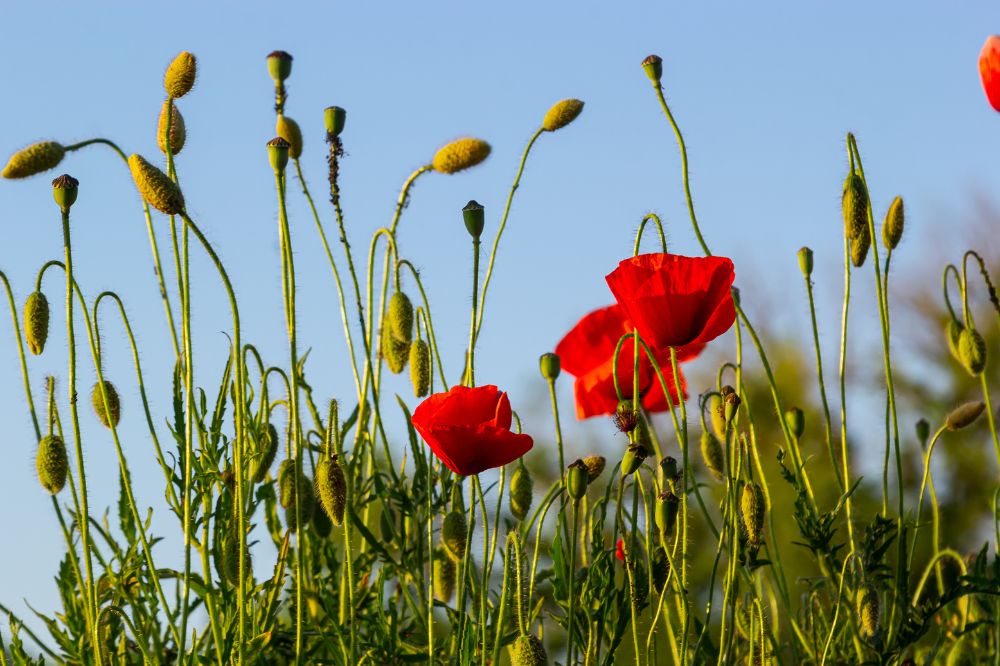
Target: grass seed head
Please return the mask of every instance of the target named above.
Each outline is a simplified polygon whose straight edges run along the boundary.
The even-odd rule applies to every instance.
[[[175,58],[168,67],[164,77],[164,87],[169,97],[180,98],[187,94],[193,88],[196,78],[197,70],[196,57],[188,51],[182,51]]]
[[[491,152],[491,147],[489,143],[475,138],[465,137],[453,141],[440,148],[433,157],[432,164],[433,169],[439,173],[454,174],[477,165],[485,160]]]
[[[0,174],[3,178],[12,179],[26,178],[52,169],[59,165],[65,154],[65,149],[60,143],[53,141],[43,141],[31,145],[13,154]]]
[[[411,383],[413,388],[415,397],[420,398],[427,396],[430,391],[431,377],[431,362],[429,346],[424,340],[417,339],[410,345],[409,354],[409,363]]]
[[[556,131],[570,124],[579,116],[582,111],[584,106],[584,102],[580,100],[571,98],[562,100],[553,105],[547,112],[543,120],[542,126],[545,131],[552,132]]]
[[[157,136],[158,147],[162,152],[167,153],[167,124],[169,119],[170,123],[169,136],[169,146],[171,154],[176,155],[183,149],[186,139],[186,126],[182,115],[172,100],[165,100],[158,119]]]
[[[121,407],[119,394],[113,384],[109,381],[105,380],[103,383],[104,389],[103,396],[101,389],[101,382],[95,383],[92,389],[91,396],[92,405],[96,415],[103,425],[109,429],[113,426],[117,427],[121,416]],[[107,399],[107,409],[105,409],[105,394]]]
[[[182,193],[177,184],[173,181],[161,170],[137,154],[132,154],[128,159],[130,170],[139,193],[147,203],[168,216],[183,213],[185,204]]]
[[[37,291],[29,294],[24,307],[24,326],[26,339],[29,349],[33,355],[40,355],[43,351],[47,338],[49,322],[49,308],[47,299],[42,292]]]
[[[59,493],[65,485],[68,469],[68,459],[65,445],[62,439],[56,435],[50,435],[42,438],[39,444],[36,456],[36,468],[40,482],[43,488],[52,495]]]

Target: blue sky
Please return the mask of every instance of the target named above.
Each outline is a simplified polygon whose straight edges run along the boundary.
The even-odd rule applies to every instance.
[[[676,145],[639,63],[651,51],[664,57],[664,88],[689,143],[694,197],[712,251],[734,258],[739,282],[763,291],[756,307],[754,291],[744,290],[744,303],[757,320],[773,316],[762,307],[794,300],[793,320],[801,316],[801,281],[794,253],[804,243],[816,249],[822,302],[837,302],[841,244],[840,189],[846,168],[845,132],[858,134],[877,215],[897,193],[906,199],[907,226],[898,269],[936,289],[939,265],[924,273],[920,266],[935,248],[948,244],[975,197],[1000,183],[1000,118],[985,102],[975,66],[985,36],[1000,31],[1000,7],[995,2],[819,3],[462,3],[300,3],[294,11],[274,3],[120,3],[106,13],[67,3],[42,8],[32,3],[5,6],[0,35],[4,56],[0,154],[47,137],[68,143],[103,135],[154,160],[156,119],[163,99],[162,72],[178,50],[192,50],[199,58],[199,84],[179,105],[187,121],[188,143],[177,162],[190,211],[214,243],[237,284],[246,334],[273,363],[285,363],[275,192],[263,144],[274,135],[273,92],[263,56],[277,48],[295,55],[286,113],[300,122],[306,137],[302,163],[326,224],[333,222],[324,194],[323,108],[334,103],[348,109],[342,182],[350,239],[363,256],[373,229],[388,224],[401,182],[444,142],[462,135],[480,136],[493,144],[491,159],[473,171],[450,177],[432,174],[420,179],[399,229],[400,252],[422,269],[446,363],[454,375],[468,331],[470,248],[459,210],[472,197],[486,205],[489,244],[524,145],[552,102],[569,96],[584,99],[587,108],[571,127],[541,138],[531,157],[502,244],[477,357],[477,379],[509,389],[514,407],[528,413],[541,394],[536,362],[588,310],[611,302],[602,277],[630,252],[637,223],[651,209],[665,217],[672,251],[698,254],[684,206]],[[78,279],[89,298],[112,287],[123,297],[137,335],[155,410],[167,414],[171,356],[137,196],[125,168],[111,152],[96,146],[74,154],[60,166],[82,182],[72,221]],[[25,613],[24,596],[45,612],[57,603],[51,579],[63,550],[55,518],[34,476],[34,444],[9,331],[0,354],[0,412],[8,463],[0,467],[0,493],[8,506],[0,566],[0,600]],[[297,263],[302,346],[312,348],[307,372],[319,396],[350,396],[352,389],[332,280],[298,185],[290,179],[290,209]],[[0,263],[22,303],[42,262],[61,257],[61,233],[47,175],[22,182],[0,182]],[[118,384],[125,402],[122,430],[142,506],[162,505],[162,479],[153,461],[120,324],[105,317],[107,376]],[[213,269],[197,250],[193,267],[196,348],[205,385],[215,381],[227,345],[228,311]],[[94,507],[113,505],[117,490],[117,467],[110,438],[89,412],[82,412]],[[65,419],[65,338],[54,325],[50,350],[31,362],[32,386],[39,401],[44,374],[57,373]],[[607,434],[607,423],[568,424],[569,451],[583,454],[582,443]],[[80,392],[88,391],[95,375],[83,348]],[[52,272],[44,287],[54,305],[61,302],[59,279]],[[565,415],[573,411],[569,381],[559,387]],[[408,396],[408,382],[393,378],[386,388]],[[775,327],[793,326],[786,311],[777,313]],[[154,219],[165,250],[165,218]]]

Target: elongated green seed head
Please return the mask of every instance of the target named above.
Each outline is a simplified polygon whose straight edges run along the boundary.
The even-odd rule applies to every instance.
[[[902,197],[896,196],[890,205],[882,229],[882,237],[885,247],[890,250],[895,249],[899,243],[903,234],[904,228],[904,209]]]
[[[276,130],[276,135],[284,139],[289,145],[289,156],[293,159],[297,159],[301,156],[303,148],[303,139],[301,129],[295,120],[283,115],[277,117]]]
[[[859,625],[863,636],[868,639],[872,639],[878,634],[880,626],[880,604],[878,592],[872,587],[866,586],[859,591],[857,601],[857,609]]]
[[[52,495],[59,493],[65,485],[68,468],[68,459],[65,445],[62,439],[56,435],[52,435],[41,438],[36,455],[36,468],[41,486]]]
[[[560,129],[566,126],[575,120],[583,110],[584,102],[577,99],[565,99],[556,103],[549,109],[544,118],[542,126],[545,131],[552,132]]]
[[[868,192],[864,182],[858,174],[852,171],[845,179],[842,198],[842,209],[845,235],[852,240],[858,237],[868,226],[867,214],[869,201]]]
[[[54,168],[59,165],[65,154],[65,149],[60,143],[52,141],[43,141],[31,145],[13,154],[0,174],[3,178],[12,179],[26,178]]]
[[[511,512],[519,521],[523,521],[529,512],[533,499],[533,480],[528,470],[523,464],[519,464],[512,475],[509,493],[509,500]]]
[[[29,294],[24,307],[24,326],[26,339],[29,349],[33,355],[40,355],[43,351],[47,338],[49,322],[49,307],[45,295],[39,291]]]
[[[316,470],[316,493],[319,497],[322,507],[333,523],[340,527],[343,523],[345,514],[347,494],[346,478],[337,456],[333,456],[320,462]]]
[[[450,601],[455,591],[457,570],[455,563],[446,553],[444,549],[439,547],[434,552],[433,582],[435,598],[444,603]]]
[[[197,71],[196,57],[188,51],[182,51],[175,58],[168,67],[164,77],[164,87],[169,97],[176,98],[184,97],[192,88],[195,82]]]
[[[548,663],[547,654],[542,641],[533,635],[522,635],[517,638],[511,646],[510,650],[511,662],[511,666],[546,666]]]
[[[455,140],[440,148],[433,157],[432,164],[434,170],[440,173],[453,174],[475,166],[484,161],[489,155],[492,147],[486,142],[479,139],[466,137]]]
[[[949,413],[946,418],[945,424],[948,430],[955,431],[962,429],[974,423],[985,410],[985,403],[978,401],[968,402],[958,407]]]
[[[158,168],[136,153],[128,157],[128,162],[133,179],[140,194],[147,203],[163,213],[169,215],[175,215],[184,211],[184,200],[180,187]]]
[[[425,341],[417,339],[410,345],[409,354],[409,363],[411,383],[414,391],[414,396],[418,398],[425,397],[430,392],[431,376],[431,360],[429,346]]]
[[[750,544],[755,547],[760,545],[761,532],[763,528],[765,515],[765,501],[761,487],[756,483],[746,482],[743,487],[741,502],[741,509],[743,526]]]
[[[119,395],[113,384],[108,380],[103,381],[104,393],[102,396],[101,386],[100,382],[94,384],[91,394],[91,401],[96,415],[103,425],[108,428],[118,425],[121,415],[121,407]],[[105,407],[105,394],[107,399],[107,410]]]
[[[174,103],[170,100],[165,100],[162,107],[158,122],[157,133],[158,146],[161,152],[167,153],[167,124],[169,119],[170,123],[169,136],[169,146],[171,154],[176,155],[183,149],[186,139],[186,126],[182,115]]]
[[[703,430],[700,441],[702,457],[706,467],[716,479],[721,480],[724,476],[724,454],[720,442],[707,430]]]
[[[468,523],[464,513],[452,510],[446,515],[442,523],[441,536],[442,542],[448,554],[456,563],[460,563],[464,558],[467,540]]]
[[[965,368],[971,375],[976,376],[983,372],[986,364],[987,356],[987,350],[985,341],[983,337],[976,329],[964,328],[960,335],[958,349],[961,362]]]
[[[255,483],[259,483],[263,482],[276,457],[279,443],[279,436],[277,430],[274,425],[269,423],[261,435],[258,444],[256,457],[253,463],[251,478]]]

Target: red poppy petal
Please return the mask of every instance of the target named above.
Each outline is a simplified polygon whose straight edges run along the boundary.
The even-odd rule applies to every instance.
[[[986,40],[979,57],[979,70],[983,87],[988,100],[994,110],[1000,111],[1000,36],[992,35]]]
[[[423,401],[415,410],[413,416],[414,424],[421,422],[447,423],[451,425],[462,425],[473,426],[483,423],[490,423],[495,418],[500,392],[496,386],[486,385],[478,387],[455,386],[446,393],[434,394]]]
[[[643,396],[642,403],[644,408],[650,412],[661,412],[668,411],[670,406],[667,402],[659,378],[655,378],[647,391]],[[664,379],[670,392],[672,404],[677,407],[681,399],[687,400],[686,381],[682,371],[678,367],[678,377],[680,381],[681,391],[679,396],[674,380],[672,369],[669,364],[662,368]]]
[[[592,370],[606,361],[613,353],[615,346],[622,335],[629,331],[631,327],[622,309],[617,305],[611,305],[588,313],[566,334],[556,347],[555,352],[560,358],[561,366],[565,372],[578,377]]]
[[[596,416],[613,414],[617,407],[618,403],[610,374],[588,373],[574,382],[574,392],[577,418],[581,420]]]
[[[524,434],[516,434],[506,430],[487,425],[472,428],[461,426],[440,426],[434,429],[430,438],[424,436],[434,452],[451,470],[460,475],[467,476],[508,464],[527,453],[533,446],[533,438]]]
[[[509,430],[512,422],[512,412],[508,396],[506,392],[502,392],[497,403],[492,425],[505,430]]]

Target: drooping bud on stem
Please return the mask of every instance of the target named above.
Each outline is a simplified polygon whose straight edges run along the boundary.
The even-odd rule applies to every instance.
[[[981,334],[976,330],[971,328],[963,328],[959,337],[958,347],[959,357],[963,365],[970,374],[974,376],[978,375],[985,369],[987,354],[985,341]]]
[[[316,469],[316,493],[326,514],[335,525],[339,526],[343,524],[345,514],[347,494],[347,487],[345,474],[339,462],[337,455],[333,455],[320,462]]]
[[[787,427],[796,440],[800,439],[804,432],[805,423],[803,411],[797,407],[792,407],[786,411],[784,416]]]
[[[183,149],[186,139],[186,127],[183,117],[172,100],[165,100],[158,120],[157,133],[157,143],[161,152],[167,153],[167,129],[168,119],[170,124],[169,135],[169,146],[171,154],[176,155]]]
[[[110,429],[113,424],[116,428],[120,420],[121,411],[119,394],[113,384],[109,381],[105,380],[103,383],[104,389],[104,396],[102,394],[100,382],[94,384],[91,395],[92,406],[98,418],[104,426]],[[107,409],[105,409],[105,403],[104,398],[105,394],[107,399]]]
[[[895,249],[899,243],[903,234],[904,228],[904,209],[902,197],[896,196],[890,205],[882,229],[882,236],[885,247],[890,250]]]
[[[949,351],[955,360],[961,362],[961,358],[959,350],[959,343],[964,326],[956,318],[952,317],[948,321],[945,332],[948,345]]]
[[[41,291],[31,292],[26,301],[24,308],[24,327],[27,344],[32,354],[39,355],[43,352],[47,338],[49,321],[49,306],[45,296]]]
[[[427,396],[430,390],[431,378],[431,360],[429,346],[423,339],[417,339],[410,345],[409,354],[409,363],[411,383],[413,388],[415,397],[420,398]]]
[[[301,156],[303,148],[303,142],[302,133],[300,128],[296,121],[284,115],[279,115],[276,122],[276,134],[289,143],[289,156],[293,159],[297,159]]]
[[[446,553],[444,549],[439,547],[434,551],[434,562],[433,581],[435,598],[444,603],[446,603],[450,601],[454,593],[456,583],[457,569],[455,563]]]
[[[867,211],[869,203],[868,192],[863,179],[853,170],[846,178],[843,186],[842,207],[845,234],[849,239],[853,240],[861,236],[864,231],[868,228]]]
[[[487,142],[474,138],[464,137],[451,142],[440,148],[433,157],[432,164],[433,169],[440,173],[453,174],[475,166],[484,161],[489,155],[492,147]]]
[[[133,179],[140,194],[146,202],[163,213],[169,215],[181,214],[184,210],[184,198],[178,185],[159,169],[137,154],[133,154],[127,159]]]
[[[968,402],[952,410],[946,417],[945,424],[948,430],[955,431],[962,429],[970,425],[976,421],[985,409],[985,404],[980,401]]]
[[[759,547],[761,540],[761,532],[763,528],[765,515],[765,501],[761,487],[757,483],[746,482],[743,487],[741,502],[741,510],[743,525],[749,544],[753,547]]]
[[[511,666],[546,666],[548,663],[547,655],[542,641],[533,635],[520,635],[510,647]]]
[[[65,148],[57,142],[51,141],[43,141],[31,145],[13,154],[0,174],[3,178],[12,179],[25,178],[55,168],[62,160],[65,154]]]
[[[862,635],[869,640],[873,638],[878,634],[880,627],[880,604],[878,592],[872,586],[865,586],[858,592],[857,605],[858,620]]]
[[[411,300],[401,291],[396,291],[389,300],[387,319],[392,336],[397,340],[409,344],[413,338],[414,310]]]
[[[441,532],[441,538],[447,552],[454,562],[459,563],[464,559],[467,540],[468,524],[465,513],[453,510],[444,516]]]
[[[703,430],[700,443],[702,456],[707,469],[720,481],[724,476],[724,454],[720,442],[707,430]]]
[[[273,424],[268,423],[266,428],[261,435],[258,445],[257,454],[253,464],[251,476],[252,480],[256,483],[262,483],[275,459],[279,444],[279,438],[277,430]]]
[[[65,445],[62,439],[54,434],[41,439],[36,456],[36,468],[42,487],[53,496],[61,491],[65,484],[68,470],[68,460]]]

